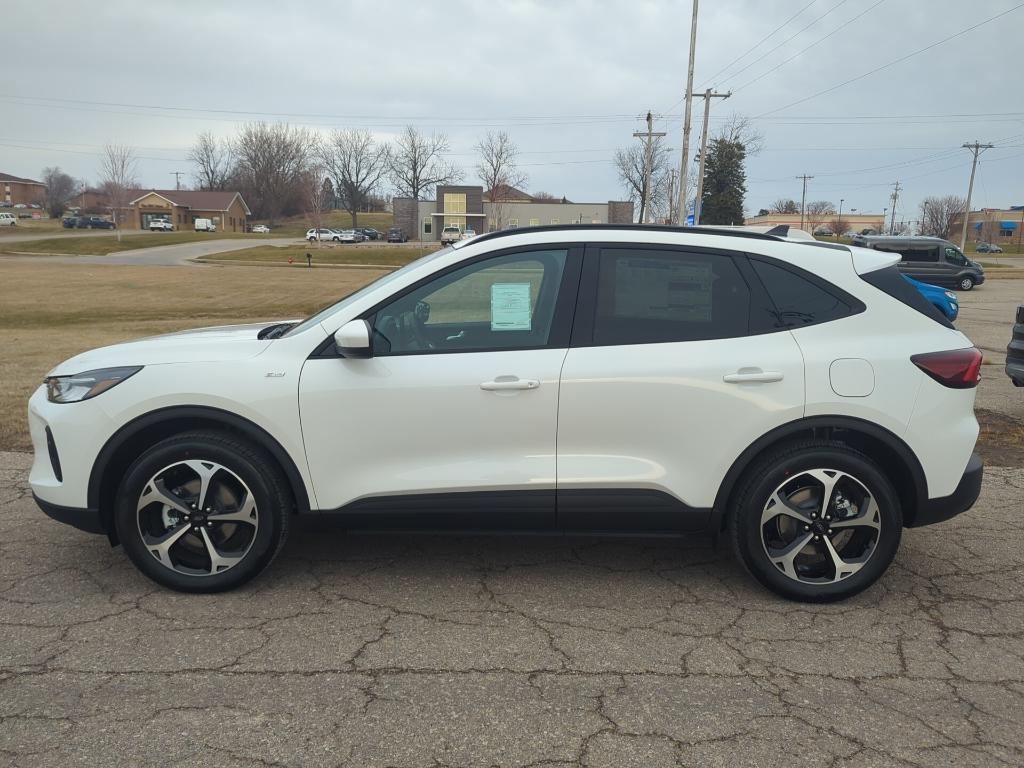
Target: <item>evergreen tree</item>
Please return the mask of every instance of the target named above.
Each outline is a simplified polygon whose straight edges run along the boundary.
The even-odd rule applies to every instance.
[[[745,163],[746,151],[743,143],[717,138],[711,141],[705,166],[705,176],[702,199],[701,224],[742,224],[744,220],[743,212],[746,189]]]

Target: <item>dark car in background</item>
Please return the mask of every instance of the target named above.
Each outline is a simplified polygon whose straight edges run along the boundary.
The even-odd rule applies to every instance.
[[[78,216],[67,216],[62,219],[61,223],[64,228],[76,228],[78,223]]]
[[[975,249],[977,253],[1003,253],[1003,249],[999,245],[988,243],[978,243]]]
[[[98,216],[85,216],[78,218],[75,226],[78,228],[99,229],[115,229],[114,221]]]
[[[383,234],[374,228],[360,228],[358,230],[364,235],[365,240],[379,240]]]
[[[858,236],[851,243],[855,245],[897,254],[902,257],[898,267],[900,272],[924,283],[967,291],[985,281],[984,268],[978,263],[969,259],[952,243],[944,239],[932,237],[884,236]]]
[[[1007,348],[1005,371],[1015,386],[1024,387],[1024,304],[1017,306],[1014,326],[1011,340]]]
[[[408,238],[401,227],[390,227],[387,233],[386,240],[390,243],[404,243],[408,241]]]

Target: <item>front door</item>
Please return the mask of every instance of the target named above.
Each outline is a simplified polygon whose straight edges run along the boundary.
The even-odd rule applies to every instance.
[[[558,512],[561,528],[574,529],[694,530],[704,528],[720,484],[729,466],[754,440],[779,425],[802,416],[804,403],[804,368],[800,349],[788,329],[751,335],[751,328],[759,323],[752,310],[752,292],[764,292],[743,255],[661,247],[613,245],[587,248],[574,341],[563,366],[558,421]]]
[[[418,527],[423,525],[468,528],[542,528],[554,525],[555,451],[559,373],[566,354],[581,258],[567,248],[507,252],[446,271],[385,301],[365,316],[373,330],[371,359],[313,358],[304,365],[300,383],[300,406],[303,435],[316,495],[321,509],[342,511],[356,525]]]

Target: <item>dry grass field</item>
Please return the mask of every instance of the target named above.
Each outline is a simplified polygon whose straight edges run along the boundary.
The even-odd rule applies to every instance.
[[[181,232],[124,234],[119,242],[115,236],[105,237],[58,237],[22,242],[4,242],[0,239],[0,253],[24,253],[48,255],[103,255],[136,249],[218,239],[252,238],[255,242],[259,235],[240,233],[220,233],[212,234],[203,232],[179,231]]]
[[[357,245],[350,244],[316,243],[284,247],[268,246],[258,246],[253,248],[210,255],[198,260],[211,263],[234,262],[252,262],[260,264],[307,267],[306,253],[310,254],[314,265],[318,264],[375,265],[402,266],[437,249],[439,245],[425,247],[411,246],[391,246],[371,242]]]
[[[9,261],[0,263],[0,380],[0,450],[28,450],[30,446],[27,433],[25,411],[27,398],[54,364],[82,351],[125,340],[194,327],[305,316],[383,274],[380,270],[362,269],[340,270],[277,269],[268,281],[266,267],[179,267],[59,265]]]

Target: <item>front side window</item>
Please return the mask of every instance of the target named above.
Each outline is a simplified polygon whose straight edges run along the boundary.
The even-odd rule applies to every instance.
[[[966,263],[966,259],[962,253],[956,248],[947,246],[945,249],[945,257],[947,262],[959,266],[964,266]]]
[[[597,295],[594,322],[593,344],[614,345],[689,341],[744,336],[748,332],[750,295],[749,290],[731,257],[722,255],[663,250],[619,249],[603,249],[599,256]]]
[[[405,294],[378,310],[371,319],[374,356],[407,354],[539,348],[549,344],[557,298],[567,257],[565,249],[502,255],[477,262],[443,275]]]

